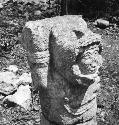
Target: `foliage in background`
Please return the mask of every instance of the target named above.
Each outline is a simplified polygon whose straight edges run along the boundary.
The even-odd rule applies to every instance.
[[[0,4],[4,7],[0,7],[0,57],[5,57],[12,49],[13,46],[19,43],[19,42],[18,38],[26,21],[32,20],[36,20],[41,19],[48,18],[62,14],[62,15],[67,14],[81,14],[85,17],[87,18],[91,18],[96,19],[94,18],[104,17],[109,19],[112,21],[118,22],[119,20],[117,19],[119,14],[119,4],[118,0],[38,0],[34,2],[34,0],[30,0],[28,3],[28,0],[2,0],[3,4]]]
[[[59,5],[58,3],[54,1],[49,1],[51,2],[44,3],[43,0],[37,0],[40,2],[36,3],[32,1],[34,0],[32,0],[29,2],[24,2],[21,0],[7,0],[7,2],[5,2],[2,4],[0,5],[2,6],[0,9],[0,69],[10,64],[14,63],[18,65],[20,65],[20,60],[22,63],[24,59],[26,61],[24,52],[23,52],[22,48],[20,44],[19,38],[23,28],[24,24],[28,21],[41,19],[48,18],[58,15],[59,15]],[[20,51],[18,51],[14,48],[16,48]],[[21,53],[22,51],[22,54],[18,54]],[[16,60],[18,61],[15,61]]]
[[[82,14],[84,17],[93,19],[103,17],[109,18],[113,16],[118,14],[119,16],[119,1],[117,0],[61,0],[62,11],[61,13],[62,15],[67,14]]]

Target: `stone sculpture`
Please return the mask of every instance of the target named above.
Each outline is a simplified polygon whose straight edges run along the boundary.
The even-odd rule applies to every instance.
[[[99,83],[100,79],[98,75],[98,71],[102,63],[102,58],[101,54],[102,48],[101,36],[94,33],[87,28],[87,24],[80,16],[72,15],[67,16],[62,16],[44,19],[43,20],[33,21],[27,22],[23,30],[22,37],[22,42],[23,46],[27,51],[28,58],[28,62],[30,67],[33,81],[33,89],[39,91],[39,94],[42,112],[41,125],[96,125],[96,119],[95,121],[97,104],[96,101],[96,94],[98,89],[100,85]]]

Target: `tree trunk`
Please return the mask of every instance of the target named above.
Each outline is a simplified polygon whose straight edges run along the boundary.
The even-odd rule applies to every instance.
[[[61,0],[61,15],[78,15],[80,11],[80,5],[81,5],[80,1],[76,0]]]
[[[61,11],[60,15],[62,16],[63,15],[68,15],[67,6],[67,0],[61,0]]]

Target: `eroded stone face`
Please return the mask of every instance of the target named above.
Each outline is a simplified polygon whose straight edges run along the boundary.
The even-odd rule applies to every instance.
[[[101,38],[99,35],[92,33],[87,27],[87,30],[81,31],[76,31],[74,33],[74,30],[62,32],[58,38],[55,31],[53,32],[54,29],[52,27],[51,42],[51,49],[53,50],[53,54],[51,55],[54,61],[52,62],[53,66],[54,69],[58,71],[58,73],[64,76],[68,81],[73,83],[74,85],[74,82],[79,81],[78,85],[79,84],[87,84],[85,83],[80,81],[81,78],[80,73],[84,75],[98,74],[98,70],[102,64],[102,56],[100,55],[102,50],[102,47]],[[75,71],[75,67],[77,67],[76,69]],[[77,32],[79,33],[77,34],[76,32]],[[67,35],[64,34],[68,33],[67,34]],[[89,84],[86,85],[89,86]],[[91,79],[93,79],[92,77]]]
[[[61,17],[55,17],[50,19],[46,19],[39,21],[28,22],[24,28],[22,37],[23,41],[23,47],[27,50],[28,54],[28,59],[32,74],[33,82],[33,87],[38,89],[39,91],[40,100],[41,104],[42,112],[44,116],[49,122],[58,124],[59,125],[72,125],[76,124],[80,125],[86,124],[86,121],[91,122],[96,115],[96,106],[97,108],[96,99],[96,95],[99,88],[99,83],[100,79],[98,75],[98,71],[102,63],[102,59],[101,55],[102,47],[101,38],[99,35],[95,34],[88,29],[85,21],[81,17],[77,16],[65,16]]]
[[[87,74],[91,74],[99,72],[98,71],[98,70],[102,64],[102,56],[100,55],[101,53],[102,48],[99,42],[96,43],[95,43],[89,46],[84,49],[84,53],[80,56],[82,57],[78,57],[80,58],[78,62],[79,62],[79,66],[81,70],[82,68],[82,73],[83,71],[85,75],[87,70]]]

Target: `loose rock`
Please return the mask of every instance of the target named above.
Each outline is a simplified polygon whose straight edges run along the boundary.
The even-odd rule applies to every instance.
[[[18,67],[15,65],[10,65],[7,69],[12,72],[15,73],[18,71]]]
[[[109,26],[110,25],[109,21],[102,19],[98,19],[94,22],[94,26],[95,25],[100,28],[105,28]]]
[[[0,4],[0,9],[4,8],[3,7],[3,4],[1,2]]]
[[[42,12],[39,10],[38,10],[34,12],[34,15],[37,16],[41,16]]]
[[[26,83],[31,83],[32,81],[31,77],[31,73],[23,73],[19,78],[19,82]]]
[[[32,82],[31,75],[30,73],[24,73],[20,76],[16,75],[16,73],[18,70],[17,66],[13,65],[11,65],[6,69],[4,70],[6,71],[1,71],[0,74],[0,93],[3,94],[8,95],[12,93],[16,90],[17,90],[18,86],[22,84],[27,85],[31,83]]]
[[[15,83],[16,79],[17,81],[17,76],[12,72],[6,71],[8,72],[0,72],[0,93],[2,93],[6,95],[7,95],[11,93],[16,90],[16,87],[12,84]]]
[[[11,103],[15,103],[21,106],[27,110],[30,110],[31,99],[31,95],[30,86],[28,85],[24,86],[23,85],[19,86],[20,87],[16,90],[18,91],[14,93],[16,94],[10,95],[9,95],[6,97],[5,98],[3,101],[3,103],[9,103],[9,105],[11,101]]]

